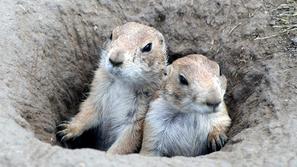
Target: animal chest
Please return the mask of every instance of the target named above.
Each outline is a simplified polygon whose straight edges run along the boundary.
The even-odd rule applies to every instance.
[[[168,116],[163,115],[164,117],[158,120],[163,121],[161,126],[162,128],[158,134],[156,143],[158,146],[157,150],[160,150],[161,155],[166,156],[177,156],[181,155],[186,156],[195,156],[207,153],[207,139],[208,133],[210,129],[208,123],[207,118],[202,116],[198,114],[170,114],[166,115]]]
[[[111,85],[102,97],[100,102],[101,104],[101,110],[102,110],[99,122],[98,133],[99,137],[101,140],[99,147],[104,150],[110,147],[114,143],[118,136],[124,129],[128,125],[130,124],[133,116],[137,110],[136,97],[133,91],[128,88],[125,89],[120,83],[115,83]]]

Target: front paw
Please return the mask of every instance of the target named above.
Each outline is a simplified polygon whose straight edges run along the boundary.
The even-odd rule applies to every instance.
[[[72,138],[74,138],[80,135],[81,135],[82,131],[82,130],[81,126],[78,125],[68,121],[64,121],[63,123],[58,126],[58,129],[62,129],[56,133],[63,138],[61,138],[61,140],[62,141],[68,140]]]
[[[120,154],[122,153],[118,150],[112,147],[110,148],[106,151],[107,156],[108,155],[113,155]]]
[[[218,151],[224,146],[228,139],[228,138],[225,133],[219,132],[216,131],[214,132],[209,133],[208,138],[208,146],[209,150],[213,152],[214,151]]]
[[[116,155],[114,154],[122,155],[132,153],[134,152],[129,148],[129,146],[123,144],[119,144],[115,143],[107,150],[107,154],[110,155]]]

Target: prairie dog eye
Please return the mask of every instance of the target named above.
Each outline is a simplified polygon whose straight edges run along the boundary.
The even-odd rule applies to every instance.
[[[150,52],[152,48],[152,43],[148,43],[148,44],[140,50],[143,52]]]
[[[188,85],[188,81],[187,80],[184,76],[180,74],[179,76],[179,80],[182,85]]]
[[[113,36],[113,34],[111,32],[109,39],[112,40]]]

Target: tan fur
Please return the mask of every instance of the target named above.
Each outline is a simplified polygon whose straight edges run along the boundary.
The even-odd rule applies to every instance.
[[[91,87],[90,94],[86,100],[81,105],[79,113],[69,122],[61,125],[66,129],[60,132],[64,135],[64,139],[74,138],[78,136],[88,129],[95,126],[100,125],[99,128],[102,132],[103,143],[111,143],[99,147],[111,154],[125,154],[134,152],[141,144],[142,132],[142,128],[145,115],[148,109],[148,105],[152,94],[159,89],[166,60],[166,48],[164,38],[160,32],[153,28],[137,23],[131,22],[115,28],[112,33],[112,40],[107,44],[106,51],[102,55],[100,66],[97,70]],[[152,49],[148,52],[143,52],[140,50],[149,43],[152,43]],[[114,66],[111,62],[120,62],[120,66]]]
[[[164,156],[175,156],[179,155],[188,156],[195,156],[207,153],[207,146],[214,151],[220,149],[224,144],[227,138],[225,134],[231,122],[224,101],[224,95],[226,90],[227,82],[226,77],[220,75],[219,65],[215,62],[210,60],[204,56],[200,55],[189,55],[175,61],[172,65],[168,66],[167,71],[167,76],[160,92],[160,96],[151,102],[149,112],[147,113],[144,125],[144,130],[141,154],[147,155]],[[183,75],[188,81],[188,85],[182,85],[179,79],[179,75]],[[220,102],[217,107],[213,108],[208,105],[210,102],[211,104]]]

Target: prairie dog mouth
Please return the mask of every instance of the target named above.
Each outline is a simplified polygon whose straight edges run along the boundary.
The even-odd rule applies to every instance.
[[[207,106],[208,105],[194,103],[192,102],[193,103],[188,103],[182,106],[181,109],[182,110],[192,112],[203,113],[201,114],[205,113],[206,114],[213,113],[217,112],[219,107],[215,108]]]
[[[121,73],[122,73],[120,68],[118,67],[113,67],[111,64],[107,63],[107,65],[105,67],[106,71],[112,75],[115,76],[119,77],[120,75],[121,77]]]

